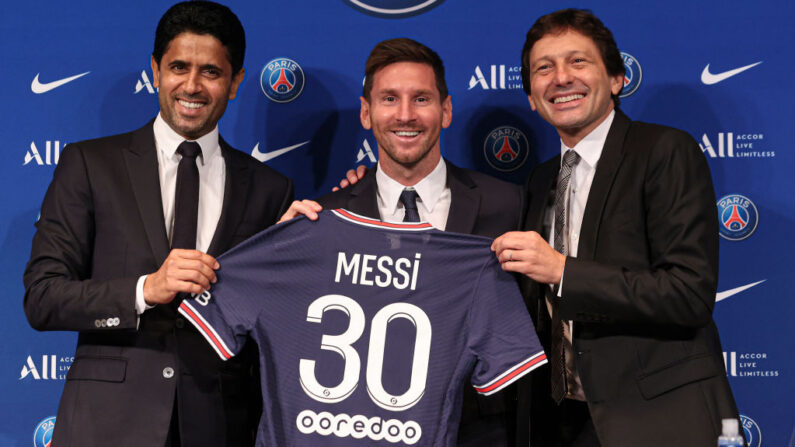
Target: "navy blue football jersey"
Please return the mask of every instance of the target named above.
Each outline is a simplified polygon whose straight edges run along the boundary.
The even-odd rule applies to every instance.
[[[227,359],[240,351],[249,335],[259,345],[263,404],[257,445],[300,446],[384,445],[455,446],[464,387],[468,382],[483,394],[493,394],[547,361],[514,279],[501,269],[490,248],[491,239],[436,230],[429,223],[393,224],[365,218],[343,210],[323,211],[316,223],[302,217],[271,227],[219,257],[218,281],[210,291],[183,302],[179,311],[199,329],[222,358]]]

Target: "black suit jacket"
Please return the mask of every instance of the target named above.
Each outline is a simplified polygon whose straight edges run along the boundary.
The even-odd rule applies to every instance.
[[[71,144],[63,152],[43,202],[29,262],[25,272],[25,310],[30,323],[35,329],[79,331],[75,357],[68,374],[57,417],[54,439],[57,446],[164,446],[176,393],[182,443],[186,446],[253,445],[253,431],[259,418],[256,349],[253,344],[239,357],[223,363],[193,326],[184,322],[171,305],[156,306],[138,317],[135,310],[135,287],[139,276],[157,271],[169,252],[162,206],[152,122],[131,133]],[[220,141],[226,168],[226,181],[221,215],[208,252],[214,257],[275,222],[293,199],[293,182],[245,154]]]
[[[517,186],[474,171],[462,169],[445,160],[447,169],[447,185],[451,191],[451,202],[445,231],[478,235],[494,238],[504,233],[518,228],[522,206],[521,189]],[[489,446],[512,445],[515,429],[512,421],[515,405],[515,393],[512,387],[493,396],[486,397],[479,395],[470,387],[465,388],[458,446]],[[325,209],[342,208],[372,218],[380,218],[377,199],[377,184],[374,168],[355,185],[323,196],[317,200]]]
[[[712,446],[721,430],[721,418],[739,416],[724,369],[718,331],[712,318],[718,275],[718,227],[715,198],[708,165],[697,143],[685,131],[633,121],[617,110],[598,163],[584,213],[577,256],[566,260],[559,309],[563,320],[573,320],[575,360],[598,436],[603,446]],[[520,384],[519,444],[527,446],[528,422],[534,445],[554,445],[549,394],[549,367],[544,367]],[[561,161],[558,156],[534,169],[525,188],[530,200],[524,228],[540,232],[550,191],[554,186]],[[547,287],[524,277],[520,283],[543,344],[549,348],[549,317],[543,297]]]

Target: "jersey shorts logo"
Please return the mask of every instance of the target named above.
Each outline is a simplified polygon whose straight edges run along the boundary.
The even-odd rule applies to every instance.
[[[631,95],[636,92],[640,85],[642,80],[642,69],[637,59],[629,53],[621,52],[621,54],[625,68],[624,85],[619,97],[623,98]]]
[[[418,15],[428,11],[442,3],[445,0],[344,0],[346,4],[364,13],[378,17],[385,18],[400,18]]]
[[[529,146],[528,141],[524,133],[514,127],[508,126],[502,126],[492,130],[485,139],[484,144],[484,155],[490,166],[497,170],[504,172],[510,172],[515,170],[522,166],[525,162],[529,153]]]
[[[761,430],[758,424],[754,420],[747,416],[741,414],[740,419],[747,443],[748,447],[761,447],[762,443],[762,439]]]
[[[33,436],[33,443],[34,447],[50,447],[52,440],[52,436],[55,424],[56,417],[52,416],[41,421],[35,428]]]
[[[732,241],[741,241],[751,236],[756,229],[759,220],[757,208],[751,200],[744,196],[737,194],[730,194],[720,199],[717,203],[719,222],[719,234],[725,239]]]
[[[263,92],[270,100],[279,103],[285,103],[293,101],[302,93],[305,83],[305,75],[300,65],[291,59],[285,58],[276,58],[267,63],[262,70],[260,77],[260,85]]]

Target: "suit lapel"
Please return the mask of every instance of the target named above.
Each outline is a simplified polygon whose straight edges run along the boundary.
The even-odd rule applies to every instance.
[[[528,231],[535,231],[547,238],[549,234],[543,234],[543,223],[548,204],[551,191],[555,184],[560,165],[560,154],[552,159],[539,166],[531,175],[526,192],[527,199],[529,204],[523,230]]]
[[[607,136],[603,150],[599,160],[589,194],[582,221],[577,257],[588,260],[593,259],[598,234],[603,212],[609,192],[624,155],[624,141],[632,121],[617,108],[616,113]]]
[[[451,202],[446,224],[445,231],[469,234],[474,232],[477,217],[479,213],[480,203],[480,195],[477,190],[477,186],[465,172],[445,159],[447,170],[447,185],[450,189],[451,197]]]
[[[166,259],[169,251],[169,245],[166,232],[158,170],[158,163],[153,131],[152,120],[146,125],[132,134],[130,146],[123,152],[130,181],[136,202],[148,240],[158,266]]]
[[[219,255],[228,249],[236,226],[241,221],[248,198],[248,186],[250,182],[251,172],[249,168],[237,158],[233,156],[232,149],[224,140],[219,138],[222,155],[224,157],[226,174],[223,204],[217,227],[207,252],[214,257]]]

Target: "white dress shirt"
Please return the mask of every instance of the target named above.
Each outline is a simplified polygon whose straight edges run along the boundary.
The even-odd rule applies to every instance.
[[[195,141],[200,145],[202,153],[197,159],[200,183],[199,194],[196,249],[206,252],[214,235],[222,209],[226,175],[225,162],[221,152],[217,125],[213,130]],[[170,244],[173,233],[177,169],[182,156],[177,153],[177,148],[185,139],[176,132],[163,120],[159,113],[153,125],[158,166],[161,196],[166,233]],[[147,274],[139,278],[136,289],[136,310],[139,315],[153,306],[146,305],[143,293],[143,287]]]
[[[432,172],[412,187],[418,194],[417,206],[421,221],[428,221],[432,226],[440,230],[445,230],[451,202],[451,193],[447,183],[446,163],[442,157]],[[377,197],[379,212],[382,220],[388,222],[402,222],[406,211],[399,199],[402,192],[406,187],[390,177],[380,168],[376,170]]]

